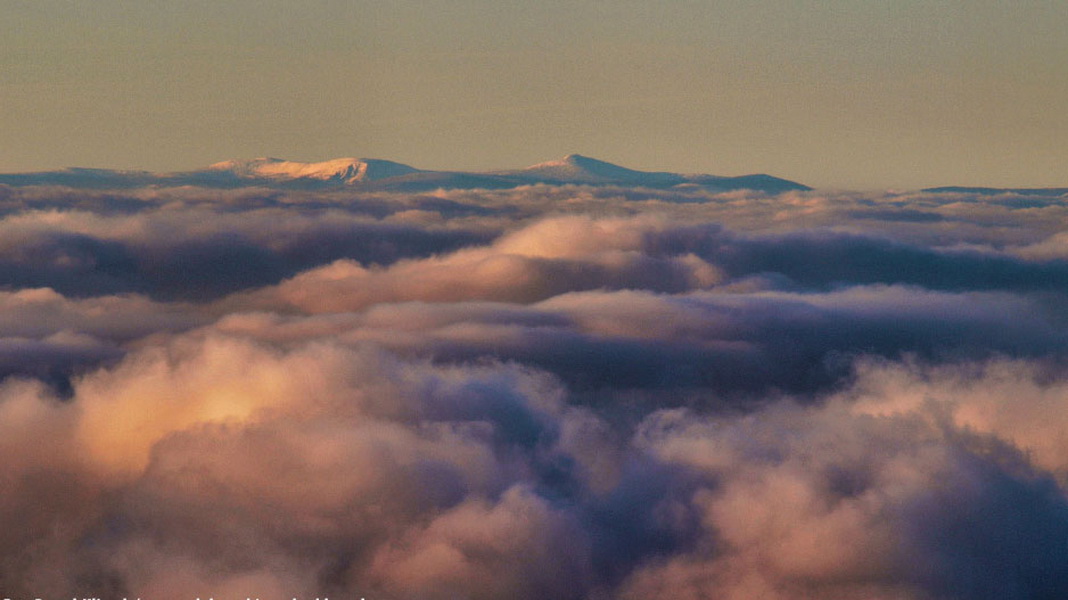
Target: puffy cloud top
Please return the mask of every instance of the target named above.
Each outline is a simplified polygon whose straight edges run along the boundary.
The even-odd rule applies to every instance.
[[[0,535],[0,592],[10,597],[261,597],[673,599],[1056,598],[1067,596],[1068,456],[1068,257],[1063,250],[1068,211],[1060,197],[952,193],[871,195],[530,186],[506,191],[465,190],[422,194],[165,188],[108,192],[37,187],[0,188]]]

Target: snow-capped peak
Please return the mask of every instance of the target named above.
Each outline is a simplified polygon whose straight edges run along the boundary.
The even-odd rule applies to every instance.
[[[522,170],[523,174],[565,181],[597,183],[602,182],[634,182],[647,178],[650,174],[622,167],[614,164],[577,154],[569,154],[561,159],[537,164]]]
[[[337,181],[347,183],[376,180],[408,174],[419,171],[407,165],[386,160],[354,158],[339,158],[326,161],[309,163],[265,157],[248,160],[233,160],[216,163],[208,168],[214,171],[228,171],[241,178],[287,179],[311,179],[325,181]]]

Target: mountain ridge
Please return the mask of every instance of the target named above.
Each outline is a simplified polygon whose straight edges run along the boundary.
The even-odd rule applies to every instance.
[[[426,170],[390,160],[367,158],[338,158],[316,162],[303,162],[271,157],[225,160],[197,170],[165,173],[143,171],[73,168],[32,173],[0,174],[0,183],[14,186],[37,185],[56,185],[102,189],[112,188],[195,186],[225,188],[256,186],[307,189],[355,188],[392,191],[422,192],[437,189],[504,189],[533,185],[578,185],[665,188],[696,187],[719,191],[750,189],[774,193],[793,190],[810,190],[809,186],[764,174],[735,176],[695,175],[656,171],[640,171],[578,154],[569,154],[560,159],[539,163],[521,169],[479,172]]]
[[[1068,188],[1060,187],[1025,188],[1007,188],[972,186],[940,186],[942,187],[925,188],[920,191],[934,193],[960,193],[984,195],[990,195],[1009,194],[1023,196],[1064,196],[1068,195]]]

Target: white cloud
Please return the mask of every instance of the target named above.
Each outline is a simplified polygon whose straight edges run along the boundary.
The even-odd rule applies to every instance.
[[[535,186],[507,191],[442,191],[429,195],[138,189],[123,194],[51,188],[8,189],[0,200],[0,448],[0,580],[11,597],[91,593],[98,597],[179,595],[527,598],[806,598],[1061,597],[1068,588],[1062,549],[1068,532],[1066,386],[1068,266],[1058,248],[1068,213],[1059,201],[967,195],[760,194]]]

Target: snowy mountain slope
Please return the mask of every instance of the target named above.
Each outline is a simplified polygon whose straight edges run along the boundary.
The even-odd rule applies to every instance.
[[[272,179],[283,180],[306,179],[325,181],[332,181],[349,184],[364,181],[372,181],[415,173],[419,170],[404,164],[386,160],[355,158],[340,158],[321,162],[307,163],[274,158],[258,158],[250,160],[231,160],[213,164],[206,170],[220,172],[228,172],[239,178],[250,179]]]

